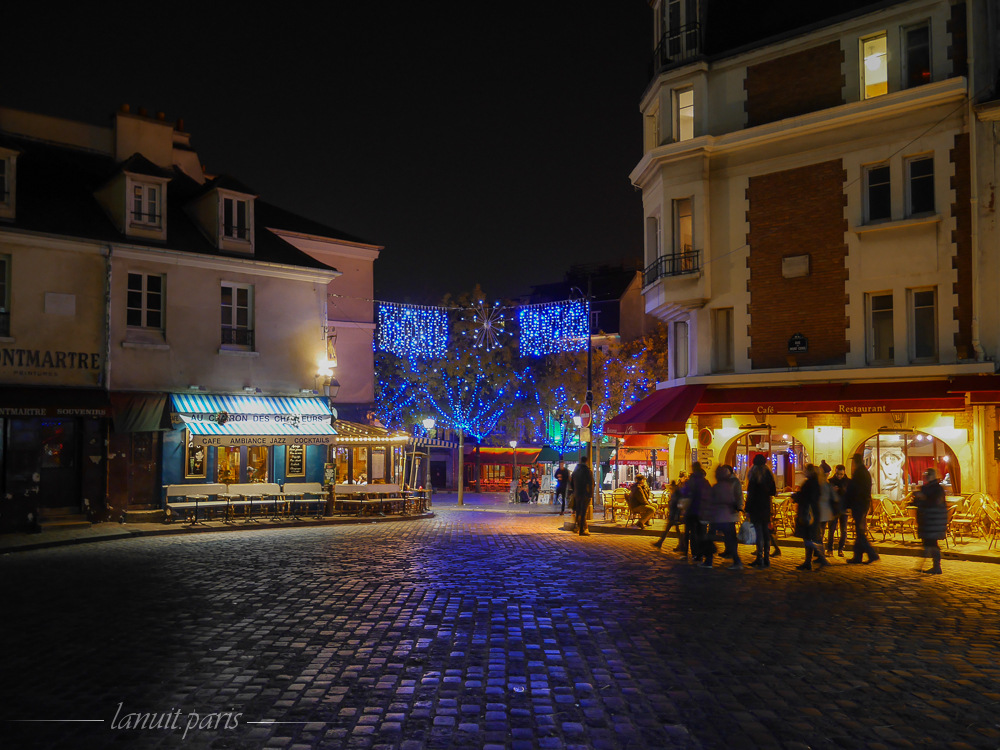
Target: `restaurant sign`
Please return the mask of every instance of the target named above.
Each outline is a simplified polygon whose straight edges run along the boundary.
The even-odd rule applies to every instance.
[[[334,445],[337,436],[333,434],[319,434],[315,435],[291,434],[253,435],[239,434],[191,434],[190,440],[193,445],[214,446],[261,446],[265,447],[283,445]]]

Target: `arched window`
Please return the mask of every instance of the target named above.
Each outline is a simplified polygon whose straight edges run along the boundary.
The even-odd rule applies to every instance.
[[[907,493],[921,483],[923,474],[928,468],[934,468],[947,494],[960,494],[959,465],[954,453],[945,442],[926,433],[909,430],[882,430],[864,442],[861,452],[872,476],[874,492],[886,495],[895,502],[901,501]]]

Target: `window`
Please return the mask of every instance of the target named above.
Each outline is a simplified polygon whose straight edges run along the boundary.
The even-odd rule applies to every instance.
[[[888,164],[883,163],[865,168],[866,198],[866,222],[891,219],[890,169]]]
[[[676,274],[688,272],[694,270],[692,206],[692,200],[689,198],[679,199],[673,201],[674,216],[673,263],[670,272]]]
[[[141,183],[132,183],[132,206],[131,215],[133,223],[157,227],[161,226],[160,199],[161,186]]]
[[[648,151],[653,149],[660,145],[660,136],[659,109],[657,109],[645,116],[645,130],[646,150]]]
[[[661,21],[661,30],[665,45],[664,53],[671,58],[682,57],[698,52],[698,0],[663,0],[661,7],[662,12]]]
[[[869,295],[868,315],[869,319],[868,324],[869,340],[868,344],[869,364],[892,364],[894,356],[893,307],[893,299],[891,293]]]
[[[675,132],[675,140],[680,142],[694,138],[694,100],[693,89],[689,88],[675,92],[675,107],[676,111]]]
[[[913,361],[937,361],[936,301],[936,292],[933,288],[923,290],[909,290],[911,308],[910,345]]]
[[[922,157],[912,159],[906,162],[907,174],[909,216],[925,213],[933,213],[935,209],[934,200],[934,176],[933,157]]]
[[[225,238],[249,241],[250,237],[249,214],[249,201],[245,199],[230,198],[226,196],[223,200],[223,234]]]
[[[139,328],[163,329],[163,289],[164,281],[162,276],[153,274],[133,273],[128,273],[127,285],[126,320],[128,327]]]
[[[10,335],[10,291],[11,257],[8,255],[0,255],[0,336],[7,337]]]
[[[659,216],[652,216],[646,218],[646,243],[647,257],[650,263],[654,262],[661,256]]]
[[[8,163],[7,159],[0,158],[0,203],[7,203],[9,192]]]
[[[713,310],[712,314],[713,336],[713,372],[729,372],[734,370],[734,327],[733,308],[721,308]]]
[[[673,326],[673,375],[674,379],[687,377],[689,365],[688,343],[689,327],[686,321],[675,322]]]
[[[904,62],[903,79],[904,88],[909,88],[929,83],[931,79],[930,64],[930,27],[926,25],[905,29],[903,33],[903,58]]]
[[[221,287],[221,305],[222,345],[226,346],[253,349],[253,286],[223,283]]]
[[[884,32],[876,36],[861,41],[862,53],[862,95],[864,99],[868,99],[886,94],[888,90],[887,83],[887,52],[886,35]]]

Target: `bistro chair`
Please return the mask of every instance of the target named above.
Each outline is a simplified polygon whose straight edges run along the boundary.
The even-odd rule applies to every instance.
[[[986,497],[983,493],[977,492],[968,497],[960,510],[955,513],[952,521],[956,530],[964,539],[966,535],[974,536],[977,529],[982,530],[982,522]]]
[[[988,550],[993,548],[1000,538],[1000,508],[992,498],[987,497],[987,501],[984,503],[983,510],[984,519],[982,524],[988,527],[987,533],[989,538]]]
[[[881,516],[882,530],[884,542],[888,534],[897,530],[900,532],[903,541],[905,542],[906,531],[909,531],[916,538],[916,532],[914,526],[914,518],[908,514],[900,510],[899,506],[887,497],[882,497],[881,502],[882,509]]]
[[[624,488],[617,488],[612,491],[609,499],[604,502],[604,521],[610,519],[615,523],[618,511],[623,508],[627,510],[627,502],[628,490]]]

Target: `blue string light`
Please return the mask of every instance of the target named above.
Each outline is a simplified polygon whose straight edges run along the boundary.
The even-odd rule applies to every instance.
[[[582,351],[586,349],[589,329],[589,302],[585,300],[568,300],[556,302],[518,307],[518,319],[520,331],[519,343],[521,356],[539,356],[564,352]]]
[[[389,303],[378,303],[378,329],[375,344],[375,349],[405,357],[420,359],[446,356],[449,326],[447,310],[440,308],[426,307]]]

